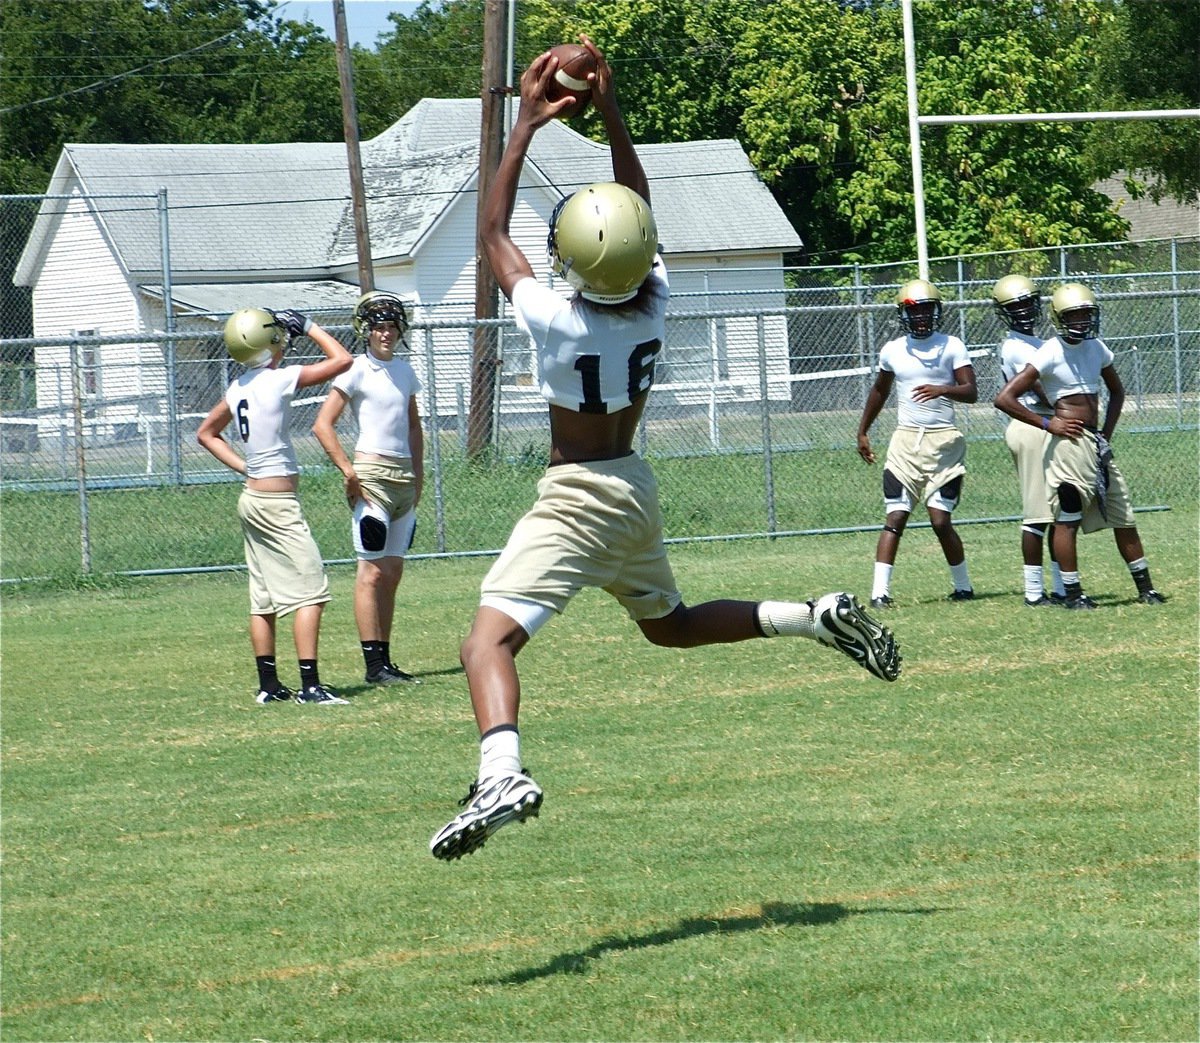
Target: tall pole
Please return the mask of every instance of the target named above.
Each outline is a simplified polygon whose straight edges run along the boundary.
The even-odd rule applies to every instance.
[[[910,141],[915,220],[915,230],[919,278],[929,279],[929,263],[925,219],[925,205],[923,189],[923,176],[916,71],[912,0],[902,0],[902,11],[909,135]]]
[[[505,64],[506,20],[511,12],[508,0],[486,0],[484,12],[484,32],[481,89],[481,121],[477,205],[475,316],[477,320],[495,319],[498,315],[498,284],[487,262],[478,231],[482,218],[484,203],[498,169],[504,142],[504,100],[507,75]],[[467,436],[468,456],[475,458],[487,449],[493,438],[493,403],[496,392],[499,363],[498,341],[499,331],[495,325],[481,326],[475,328],[472,361],[472,374]]]
[[[354,221],[360,291],[367,292],[374,289],[373,268],[359,142],[358,121],[350,52],[345,14],[344,0],[333,0],[337,62],[341,93],[344,136],[347,150],[352,206]]]

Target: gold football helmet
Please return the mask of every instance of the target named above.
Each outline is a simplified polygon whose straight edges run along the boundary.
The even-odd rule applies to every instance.
[[[1042,313],[1041,299],[1032,280],[1023,275],[1014,273],[1003,277],[995,283],[992,296],[996,315],[1007,327],[1024,334],[1034,335],[1036,325],[1041,321]]]
[[[288,336],[271,312],[260,308],[243,308],[230,315],[224,327],[224,341],[231,358],[248,368],[256,368],[268,364],[274,355],[286,347]]]
[[[1051,298],[1050,310],[1052,323],[1064,340],[1071,344],[1076,344],[1099,335],[1100,321],[1100,307],[1092,291],[1086,286],[1078,282],[1064,283],[1055,290]]]
[[[561,200],[552,214],[547,244],[550,261],[555,274],[563,278],[588,301],[609,305],[622,303],[634,297],[650,272],[658,247],[657,226],[648,203],[638,194],[624,185],[610,182],[590,185]]]
[[[930,336],[935,330],[940,329],[942,314],[942,297],[939,290],[931,282],[921,279],[915,279],[904,284],[899,288],[896,298],[896,303],[901,327],[915,337],[921,339]]]

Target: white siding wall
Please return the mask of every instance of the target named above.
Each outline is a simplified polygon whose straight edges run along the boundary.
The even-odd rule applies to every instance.
[[[422,317],[441,322],[473,320],[475,305],[475,251],[464,251],[463,244],[475,241],[476,215],[474,194],[463,194],[451,206],[418,254],[418,297],[423,303],[447,302],[424,311]],[[435,329],[431,334],[431,346],[437,364],[436,381],[437,413],[450,417],[469,407],[473,332],[465,327]],[[514,240],[528,257],[538,279],[546,280],[550,274],[545,249],[548,220],[558,196],[538,184],[522,183],[509,228]],[[501,385],[528,386],[532,379],[532,360],[526,337],[518,335],[504,337]],[[430,392],[426,352],[430,349],[423,334],[419,333],[413,346],[413,362],[425,387],[426,397]],[[421,408],[431,412],[433,404],[427,397]],[[545,408],[539,397],[536,408]],[[502,316],[508,303],[502,300]]]
[[[140,330],[139,305],[126,277],[100,227],[81,198],[71,200],[52,241],[33,292],[35,337],[50,338],[88,329],[104,336]],[[96,403],[88,424],[90,432],[101,437],[111,436],[119,425],[136,424],[144,397],[165,394],[165,368],[160,350],[153,343],[89,347],[86,362],[95,364],[86,377],[85,401]],[[37,371],[37,402],[39,409],[55,409],[70,414],[72,395],[68,347],[35,348]],[[44,434],[58,434],[59,420],[45,416],[41,428]],[[100,404],[113,399],[120,400],[112,405]]]
[[[716,383],[716,401],[757,401],[761,394],[758,326],[755,317],[715,318],[703,313],[779,308],[785,304],[781,255],[761,254],[696,256],[669,259],[672,299],[664,366],[656,377],[656,396],[668,394],[681,404],[709,402],[713,394],[706,388],[687,387],[696,381]],[[768,379],[768,398],[787,402],[791,396],[787,325],[784,316],[766,316],[762,327]],[[688,312],[697,313],[695,318],[686,318]]]

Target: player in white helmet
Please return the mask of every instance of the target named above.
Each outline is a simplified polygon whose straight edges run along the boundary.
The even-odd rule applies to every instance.
[[[668,284],[649,201],[649,184],[618,107],[609,66],[587,38],[580,37],[597,60],[591,97],[609,136],[614,182],[587,186],[568,198],[551,219],[549,241],[552,268],[577,292],[571,301],[536,280],[531,264],[510,236],[509,225],[525,157],[535,132],[572,102],[549,102],[545,92],[556,66],[549,51],[534,60],[522,77],[520,111],[482,212],[481,239],[492,270],[538,354],[542,393],[550,405],[550,464],[539,484],[538,501],[516,525],[505,548],[483,581],[481,602],[461,652],[481,741],[478,774],[458,815],[431,839],[433,856],[452,860],[476,850],[498,828],[538,813],[543,791],[522,769],[518,729],[519,681],[514,658],[547,620],[562,612],[583,587],[599,587],[614,596],[652,644],[680,648],[778,635],[805,636],[835,647],[881,679],[895,680],[901,659],[892,635],[868,617],[848,593],[828,594],[814,602],[711,601],[692,607],[684,605],[665,552],[655,477],[632,447],[664,338]]]
[[[1055,522],[1052,537],[1066,592],[1065,606],[1070,609],[1094,609],[1098,605],[1084,593],[1078,569],[1077,534],[1112,528],[1118,549],[1131,573],[1140,603],[1155,605],[1166,600],[1152,585],[1148,564],[1136,525],[1127,483],[1114,460],[1110,443],[1123,409],[1125,392],[1110,349],[1099,337],[1100,307],[1091,289],[1079,282],[1069,282],[1057,287],[1051,298],[1051,319],[1058,335],[1045,341],[1022,370],[1006,383],[994,400],[997,408],[1024,424],[1048,431],[1051,436],[1046,477]],[[1031,410],[1024,399],[1038,383],[1054,409],[1052,417]],[[1108,402],[1102,427],[1099,423],[1100,387],[1107,388]]]
[[[344,477],[345,492],[352,512],[351,537],[358,558],[354,599],[356,623],[365,664],[365,680],[372,684],[414,683],[418,679],[391,661],[391,639],[397,591],[402,577],[405,557],[413,538],[424,475],[424,441],[416,395],[422,387],[407,357],[408,310],[394,294],[374,290],[361,296],[353,316],[354,330],[368,345],[349,370],[337,376],[312,428],[315,436]],[[359,429],[353,460],[343,451],[334,428],[348,404]]]
[[[942,302],[940,291],[926,279],[914,279],[900,286],[896,299],[898,319],[905,334],[890,340],[880,349],[877,377],[867,396],[857,432],[857,451],[865,463],[873,464],[876,459],[868,433],[896,384],[898,408],[897,426],[890,439],[882,479],[886,519],[877,542],[871,604],[880,608],[892,607],[891,580],[900,541],[914,507],[923,502],[951,574],[953,589],[947,599],[960,602],[974,598],[962,541],[953,525],[952,514],[959,502],[965,473],[966,442],[956,423],[955,403],[975,403],[977,396],[975,371],[962,340],[941,332]]]
[[[1046,539],[1047,529],[1052,529],[1053,515],[1046,483],[1044,459],[1050,440],[1048,433],[1013,419],[1006,426],[1005,439],[1017,471],[1022,501],[1021,546],[1023,565],[1024,604],[1029,607],[1040,607],[1062,602],[1065,598],[1060,569],[1054,557],[1052,539]],[[1032,280],[1023,274],[1011,273],[995,282],[992,295],[994,312],[1004,325],[1005,334],[997,349],[997,357],[1005,383],[1021,372],[1043,342],[1037,331],[1042,319],[1041,298]],[[1044,417],[1053,416],[1053,406],[1047,402],[1039,384],[1021,399],[1032,411]],[[1051,564],[1051,592],[1047,596],[1043,560],[1043,541],[1049,545]]]
[[[259,678],[258,704],[286,701],[330,705],[346,703],[320,681],[317,659],[321,615],[330,595],[321,556],[302,513],[297,493],[299,468],[289,432],[291,402],[298,389],[323,383],[350,367],[353,358],[333,336],[297,311],[248,308],[232,313],[223,334],[229,355],[246,367],[198,427],[198,442],[217,459],[247,479],[238,501],[250,587],[250,635]],[[293,637],[300,670],[299,692],[293,692],[279,681],[276,666],[276,619],[289,615],[293,617]],[[281,366],[284,352],[293,337],[308,335],[322,351],[324,360],[303,366]],[[222,435],[232,421],[243,452],[239,454]]]

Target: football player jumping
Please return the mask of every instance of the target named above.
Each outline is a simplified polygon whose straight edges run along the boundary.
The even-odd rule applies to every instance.
[[[616,599],[651,643],[675,649],[783,635],[807,637],[838,649],[878,678],[892,682],[900,673],[901,656],[892,634],[872,620],[849,593],[832,593],[808,602],[720,600],[685,606],[666,555],[655,477],[633,446],[665,334],[668,282],[650,206],[648,181],[618,107],[609,66],[589,39],[580,37],[597,61],[590,77],[593,104],[602,117],[611,147],[613,182],[589,185],[561,201],[551,217],[548,244],[552,269],[576,291],[571,300],[537,281],[528,259],[510,236],[509,226],[524,161],[535,132],[572,104],[570,97],[550,102],[546,93],[556,65],[549,51],[536,58],[522,76],[520,111],[482,212],[481,239],[492,271],[538,354],[542,393],[549,403],[551,445],[549,466],[539,484],[537,503],[515,525],[506,547],[483,581],[481,602],[461,652],[481,741],[478,775],[462,802],[464,810],[431,838],[431,852],[448,861],[475,851],[501,826],[537,815],[544,793],[522,767],[518,730],[520,684],[514,659],[529,640],[585,586],[602,588]]]

